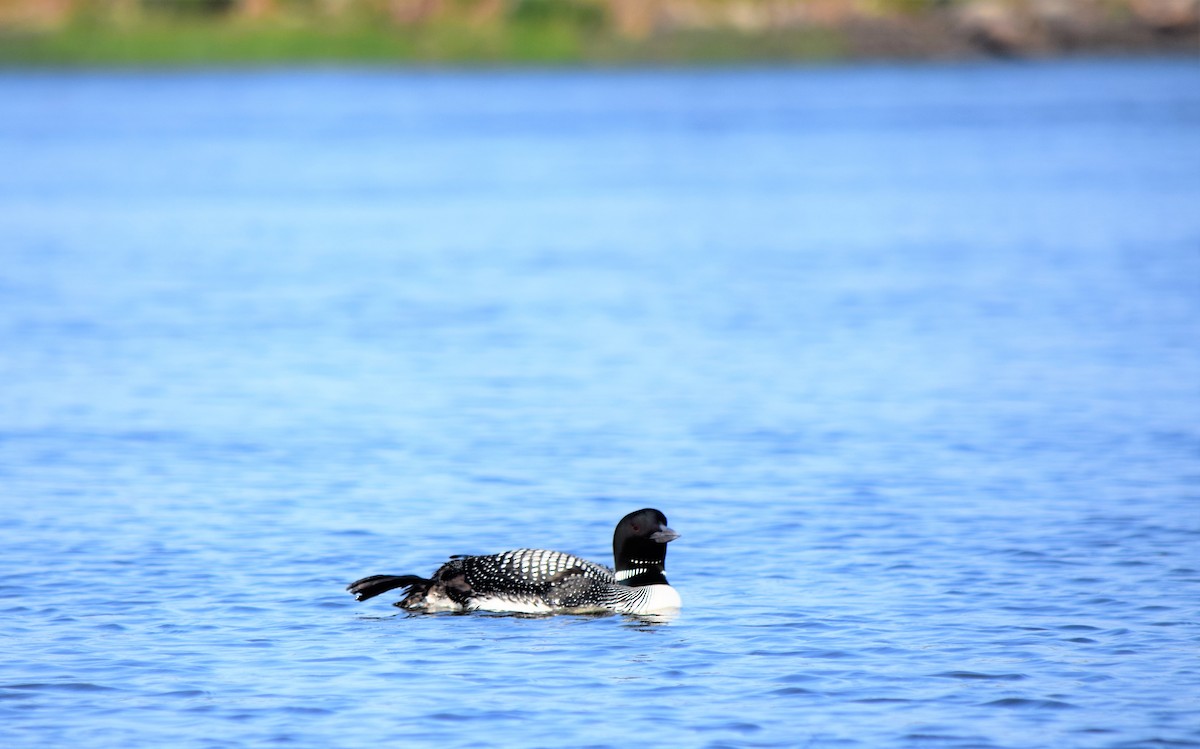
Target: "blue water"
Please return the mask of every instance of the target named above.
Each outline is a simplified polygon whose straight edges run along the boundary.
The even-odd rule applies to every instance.
[[[432,72],[358,71],[6,72],[0,78],[0,740],[4,747],[769,747],[1200,747],[1200,64],[1184,60],[679,72]],[[685,600],[680,617],[662,624],[615,617],[404,616],[385,598],[355,604],[343,587],[366,573],[430,573],[447,555],[543,545],[607,562],[615,520],[639,506],[660,507],[683,537],[671,545],[667,573]]]

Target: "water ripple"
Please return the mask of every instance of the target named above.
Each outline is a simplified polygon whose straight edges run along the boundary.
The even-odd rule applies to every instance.
[[[1097,749],[1197,745],[1198,497],[1200,274],[1200,90],[1191,60],[698,71],[452,71],[344,70],[8,72],[0,73],[0,298],[0,616],[0,746],[225,749],[262,746],[620,747]],[[406,615],[384,600],[356,603],[343,588],[365,573],[430,573],[448,555],[547,545],[606,562],[614,519],[640,506],[661,506],[680,533],[667,567],[686,604],[677,618]]]

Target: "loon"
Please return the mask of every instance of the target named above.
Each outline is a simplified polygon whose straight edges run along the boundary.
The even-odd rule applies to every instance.
[[[481,611],[537,614],[610,612],[633,615],[670,613],[681,608],[680,596],[664,577],[666,544],[679,537],[661,511],[647,508],[626,515],[616,526],[613,537],[614,569],[569,554],[550,550],[521,548],[492,555],[453,555],[429,579],[413,575],[374,575],[357,580],[346,588],[360,602],[397,588],[405,589],[405,597],[393,605],[409,611]]]

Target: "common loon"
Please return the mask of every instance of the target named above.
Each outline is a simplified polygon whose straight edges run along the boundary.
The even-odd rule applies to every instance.
[[[613,542],[615,570],[563,552],[524,548],[493,555],[454,555],[428,579],[413,575],[374,575],[354,582],[347,588],[360,602],[397,588],[404,588],[406,596],[394,605],[410,611],[485,611],[519,613],[573,613],[612,612],[626,614],[656,614],[680,609],[681,597],[668,583],[664,575],[666,544],[678,537],[661,511],[647,508],[626,515],[615,527]]]

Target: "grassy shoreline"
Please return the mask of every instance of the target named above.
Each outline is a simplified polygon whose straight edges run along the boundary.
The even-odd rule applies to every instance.
[[[849,56],[844,36],[833,29],[792,30],[750,34],[726,30],[674,32],[645,39],[628,39],[565,26],[535,26],[513,25],[482,28],[448,24],[414,30],[366,26],[351,26],[322,30],[301,26],[242,26],[192,22],[143,24],[123,29],[75,25],[49,32],[16,34],[0,32],[0,66],[183,66],[225,64],[250,65],[325,63],[494,65],[498,64],[573,65],[667,64],[837,60]]]
[[[857,60],[970,60],[992,56],[1051,57],[1108,54],[1197,55],[1200,41],[1189,35],[1163,35],[1135,25],[1113,25],[1093,37],[1067,45],[993,50],[960,31],[945,14],[925,14],[847,23],[745,31],[730,28],[676,29],[638,37],[620,34],[607,27],[569,22],[516,22],[484,24],[447,20],[406,27],[366,22],[319,24],[282,19],[256,21],[191,18],[146,18],[123,24],[84,19],[43,30],[0,28],[0,68],[115,66],[160,67],[229,65],[248,66],[311,64],[351,64],[484,66],[505,65],[596,66],[791,63]]]

